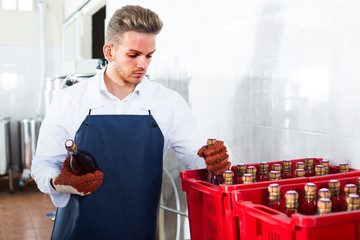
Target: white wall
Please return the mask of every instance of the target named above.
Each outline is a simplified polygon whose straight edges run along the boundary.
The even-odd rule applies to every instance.
[[[251,1],[239,0],[216,1],[212,0],[183,1],[145,0],[129,1],[107,0],[107,16],[111,15],[117,8],[127,4],[138,4],[151,9],[158,13],[164,22],[164,27],[157,40],[157,50],[149,71],[151,78],[156,81],[162,82],[187,96],[192,109],[198,121],[200,131],[205,137],[223,139],[231,147],[233,154],[233,165],[242,162],[249,163],[309,157],[321,157],[330,159],[331,164],[337,165],[341,162],[348,162],[352,168],[360,169],[360,93],[360,30],[360,1],[354,0],[255,0]],[[165,165],[176,178],[181,167],[173,160],[166,160]],[[169,199],[166,204],[174,206],[174,199]],[[181,186],[177,178],[179,192]]]
[[[108,14],[124,4],[139,4],[157,12],[164,21],[164,28],[158,37],[157,50],[151,67],[150,74],[154,80],[168,78],[175,82],[184,79],[191,79],[188,85],[190,105],[199,122],[199,129],[205,136],[223,139],[230,145],[234,156],[234,163],[269,161],[309,157],[320,157],[329,158],[334,165],[343,162],[350,162],[352,167],[360,168],[360,161],[357,160],[360,153],[360,129],[357,125],[360,120],[360,90],[358,66],[360,62],[360,2],[356,0],[321,0],[315,1],[305,0],[287,1],[283,0],[229,1],[163,1],[159,0],[147,1],[121,1],[107,0]]]

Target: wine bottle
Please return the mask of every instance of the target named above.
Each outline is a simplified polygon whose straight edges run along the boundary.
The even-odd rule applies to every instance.
[[[273,164],[272,166],[272,170],[275,171],[277,171],[280,175],[280,180],[282,177],[282,165],[280,164]]]
[[[290,190],[285,193],[285,212],[289,218],[292,214],[297,213],[298,207],[298,194],[297,192],[293,190]]]
[[[237,184],[241,184],[243,183],[242,180],[242,176],[245,174],[246,170],[246,164],[242,163],[241,163],[237,165],[237,177],[236,182]]]
[[[290,160],[283,160],[282,167],[283,173],[282,178],[285,179],[291,178],[292,168],[292,164]]]
[[[331,195],[330,199],[332,202],[332,212],[338,212],[340,209],[340,183],[338,180],[334,179],[335,180],[330,180],[328,183],[329,191],[330,189]]]
[[[281,179],[281,174],[277,171],[270,171],[269,174],[269,181],[276,181]]]
[[[297,162],[296,165],[296,169],[305,169],[305,163],[303,162]]]
[[[251,174],[245,173],[247,174],[245,174],[242,176],[242,180],[243,184],[249,184],[253,183],[253,175]]]
[[[255,166],[249,166],[246,171],[248,174],[252,174],[253,178],[252,182],[255,183],[257,179],[257,170]]]
[[[304,187],[305,191],[304,202],[302,209],[304,215],[313,215],[315,214],[316,206],[316,190],[317,188],[315,184],[313,183],[306,183]]]
[[[341,203],[341,210],[343,211],[347,210],[347,197],[351,194],[356,194],[357,192],[357,188],[355,184],[346,184],[344,187],[344,192],[343,201]]]
[[[330,165],[329,160],[325,159],[321,160],[321,166],[322,164],[325,168],[325,174],[323,175],[328,175],[330,171]]]
[[[306,158],[304,159],[305,165],[305,176],[307,177],[314,176],[314,159],[312,158]]]
[[[305,177],[305,170],[300,168],[297,169],[296,168],[294,172],[295,178],[304,177]]]
[[[231,170],[227,170],[223,173],[224,183],[224,184],[229,185],[233,185],[234,183],[233,178],[234,174]]]
[[[206,181],[209,183],[216,185],[222,184],[223,183],[223,179],[221,175],[219,176],[215,175],[214,171],[208,170],[206,176]],[[217,140],[215,139],[208,139],[207,142],[207,147],[209,147],[213,145]]]
[[[65,143],[65,147],[69,153],[71,157],[70,160],[70,165],[72,170],[74,174],[79,175],[83,175],[89,173],[93,173],[97,170],[99,170],[99,167],[93,155],[89,152],[78,149],[78,148],[74,141],[70,139],[68,139]]]
[[[268,181],[269,167],[269,166],[268,162],[260,162],[259,169],[259,180],[260,182],[264,181]]]
[[[349,164],[347,163],[343,163],[339,164],[339,171],[340,173],[344,173],[349,172],[350,168],[349,170]]]
[[[268,196],[269,203],[269,207],[276,210],[280,210],[280,197],[281,199],[280,190],[280,185],[276,183],[272,184],[271,183],[268,187],[269,197]]]

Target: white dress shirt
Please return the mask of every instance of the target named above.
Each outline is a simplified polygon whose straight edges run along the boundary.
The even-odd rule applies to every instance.
[[[64,194],[56,192],[50,185],[50,179],[60,173],[61,167],[68,154],[64,144],[67,139],[74,139],[77,131],[83,121],[88,114],[91,108],[91,115],[112,114],[124,114],[147,115],[150,111],[161,130],[164,137],[164,148],[163,155],[165,155],[169,147],[172,147],[177,157],[187,169],[206,168],[204,160],[197,156],[197,152],[200,147],[206,143],[206,139],[199,134],[196,121],[193,116],[189,107],[182,97],[176,92],[167,88],[144,77],[141,83],[137,85],[133,92],[121,100],[112,95],[107,89],[104,80],[104,70],[92,78],[83,81],[60,91],[53,99],[51,105],[43,122],[40,131],[37,146],[36,154],[32,162],[31,173],[32,177],[36,182],[40,190],[45,193],[50,195],[55,206],[64,208],[69,200],[71,194]]]

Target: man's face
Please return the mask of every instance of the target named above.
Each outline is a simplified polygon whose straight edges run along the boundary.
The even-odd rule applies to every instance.
[[[112,52],[113,60],[110,64],[112,63],[118,77],[117,81],[118,80],[126,84],[137,84],[141,82],[151,61],[152,54],[156,51],[155,50],[156,34],[141,33],[130,31],[124,33],[121,37],[120,43],[116,46],[112,46]]]

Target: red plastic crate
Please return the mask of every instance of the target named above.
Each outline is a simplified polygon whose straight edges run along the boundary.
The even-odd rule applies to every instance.
[[[186,192],[191,238],[193,240],[228,240],[239,239],[238,223],[233,214],[233,208],[231,194],[234,190],[238,190],[266,186],[271,183],[277,183],[281,185],[292,183],[299,183],[308,182],[308,179],[304,177],[302,178],[285,179],[277,181],[257,182],[258,183],[246,184],[224,185],[217,186],[210,184],[204,181],[207,171],[206,169],[201,169],[199,170],[189,170],[180,172],[182,186],[182,190]],[[295,160],[292,160],[294,165],[299,161],[303,161],[303,159],[299,159]],[[259,169],[259,164],[248,164],[248,166],[255,166]],[[281,163],[281,161],[269,163],[270,166],[275,163]],[[236,177],[236,172],[233,166],[232,169]]]
[[[267,186],[260,187],[255,189],[246,189],[239,191],[234,191],[232,195],[234,211],[234,215],[237,219],[240,238],[242,240],[301,240],[305,239],[310,240],[334,239],[351,240],[360,239],[360,210],[349,212],[340,212],[332,213],[322,216],[306,216],[299,213],[289,217],[284,213],[284,195],[287,190],[296,190],[299,194],[299,207],[304,200],[303,192],[305,183],[298,183],[296,184],[281,185],[281,212],[267,207],[268,201],[268,193]],[[350,173],[350,177],[346,177],[346,174],[337,175],[341,185],[341,190],[348,183],[355,183],[358,177]],[[328,180],[313,181],[317,186],[317,190],[328,187]],[[339,197],[342,199],[343,195]],[[345,176],[345,178],[340,177]]]

